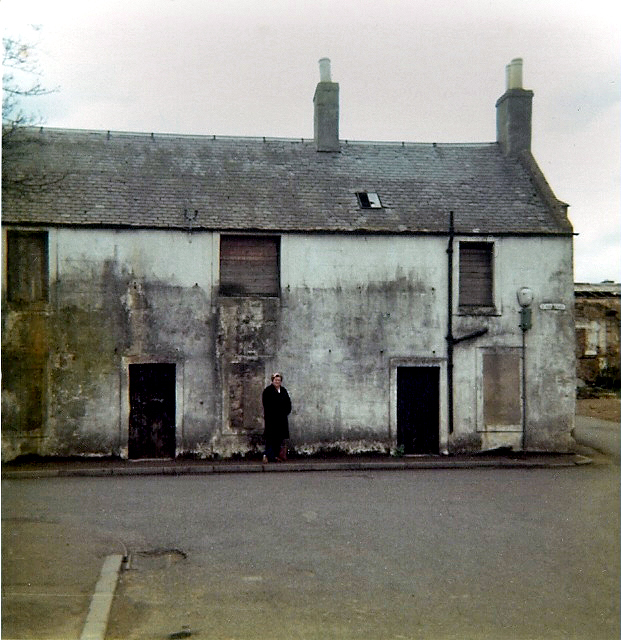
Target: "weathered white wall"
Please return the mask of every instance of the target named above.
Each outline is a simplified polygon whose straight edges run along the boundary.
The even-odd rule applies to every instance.
[[[390,418],[394,413],[395,396],[389,391],[396,360],[420,364],[446,357],[447,311],[447,237],[302,237],[290,236],[283,239],[282,262],[283,290],[283,343],[277,367],[288,372],[292,385],[301,390],[294,421],[301,439],[385,439],[396,434]],[[458,305],[458,242],[466,238],[455,237],[453,334],[456,338],[481,328],[488,328],[488,334],[454,346],[454,434],[449,438],[446,407],[446,374],[441,376],[441,445],[476,449],[482,446],[522,445],[521,423],[517,432],[486,433],[482,412],[482,354],[485,349],[516,348],[522,353],[517,290],[526,285],[534,291],[533,327],[526,335],[527,446],[533,448],[565,448],[573,424],[574,400],[572,248],[570,238],[484,238],[494,243],[494,292],[496,315],[461,314]],[[551,301],[565,304],[565,311],[542,311],[538,304]]]
[[[390,403],[391,359],[407,357],[434,358],[444,354],[446,329],[446,240],[441,238],[370,236],[289,236],[283,238],[281,262],[283,289],[282,347],[277,365],[289,379],[295,406],[291,429],[301,441],[352,442],[357,446],[365,442],[394,446],[395,430],[390,424],[391,407]]]
[[[532,308],[532,329],[526,332],[526,446],[533,449],[564,448],[568,446],[575,408],[575,375],[573,321],[573,271],[571,238],[495,238],[494,282],[498,316],[461,316],[455,299],[454,333],[456,337],[485,326],[490,331],[485,336],[455,346],[456,428],[464,434],[484,433],[480,392],[482,385],[482,352],[484,348],[515,347],[521,350],[522,342],[517,291],[522,287],[531,287],[534,297]],[[482,434],[482,446],[510,445],[520,447],[523,433]],[[541,310],[538,305],[548,302],[564,304],[563,311]],[[455,264],[455,279],[457,283],[458,264]]]
[[[129,409],[128,396],[128,364],[147,362],[169,362],[177,364],[177,447],[179,451],[190,449],[205,439],[205,431],[214,429],[218,423],[218,409],[213,391],[216,384],[212,306],[213,256],[213,234],[197,234],[140,230],[121,230],[58,229],[50,232],[50,318],[48,387],[47,431],[42,453],[126,453]]]
[[[281,298],[265,300],[217,298],[219,234],[138,230],[59,229],[50,231],[50,302],[47,316],[48,378],[47,431],[42,453],[126,453],[128,420],[128,364],[142,362],[173,362],[177,364],[177,452],[203,455],[243,450],[249,434],[231,432],[231,384],[249,385],[242,393],[259,392],[273,370],[281,370],[293,399],[292,440],[298,448],[310,450],[329,443],[353,450],[394,447],[396,440],[394,375],[399,364],[436,364],[441,368],[441,448],[459,450],[506,444],[521,447],[521,430],[487,433],[482,414],[482,354],[485,349],[522,347],[516,291],[524,285],[534,290],[533,327],[526,335],[527,445],[532,448],[564,449],[568,441],[574,410],[574,368],[573,297],[571,238],[487,238],[495,243],[495,315],[461,315],[458,306],[458,242],[455,238],[453,334],[458,337],[485,326],[487,335],[455,345],[454,392],[454,434],[448,433],[446,346],[447,322],[447,237],[283,234],[281,241]],[[564,311],[540,310],[541,302],[563,303]],[[253,376],[240,379],[244,366]],[[259,415],[249,421],[260,429]]]
[[[50,244],[55,243],[55,258],[57,262],[59,278],[81,273],[90,265],[101,265],[112,261],[137,279],[159,280],[172,286],[191,287],[196,284],[205,289],[211,289],[213,278],[214,234],[155,230],[102,230],[63,228],[54,231],[54,239],[50,238]]]

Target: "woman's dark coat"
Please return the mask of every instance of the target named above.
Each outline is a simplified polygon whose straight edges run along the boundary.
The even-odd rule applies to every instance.
[[[291,411],[291,401],[287,391],[284,387],[280,386],[280,393],[271,383],[263,392],[262,397],[264,412],[265,427],[264,436],[266,441],[280,443],[289,437],[288,416]]]

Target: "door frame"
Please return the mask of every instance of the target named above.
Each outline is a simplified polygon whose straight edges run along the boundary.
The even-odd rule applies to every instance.
[[[129,364],[174,364],[176,373],[175,388],[175,455],[184,450],[184,362],[159,356],[150,357],[142,355],[140,356],[125,356],[121,358],[120,385],[120,391],[119,450],[121,458],[128,459],[129,426],[130,416]]]
[[[402,367],[439,367],[439,416],[438,420],[439,434],[439,453],[448,453],[447,397],[447,371],[446,358],[418,356],[394,357],[389,359],[390,410],[389,417],[389,438],[393,448],[397,446],[397,368]]]

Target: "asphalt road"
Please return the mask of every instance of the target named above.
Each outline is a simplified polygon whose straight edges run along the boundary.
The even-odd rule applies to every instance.
[[[554,469],[481,469],[196,476],[6,480],[2,482],[3,558],[3,638],[78,638],[88,601],[105,555],[130,552],[131,568],[121,574],[107,639],[164,638],[182,630],[199,639],[298,638],[553,639],[605,640],[619,637],[619,465],[606,459],[591,465]]]

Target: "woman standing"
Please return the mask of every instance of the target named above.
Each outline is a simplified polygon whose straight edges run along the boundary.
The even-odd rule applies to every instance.
[[[276,371],[271,377],[271,384],[265,388],[262,394],[262,401],[264,412],[265,431],[264,429],[265,448],[263,463],[286,460],[286,451],[283,447],[283,441],[289,438],[288,416],[291,411],[291,402],[288,392],[282,385],[282,375]]]

